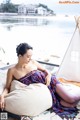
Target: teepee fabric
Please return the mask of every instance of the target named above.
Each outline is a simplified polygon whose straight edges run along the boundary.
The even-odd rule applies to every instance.
[[[57,73],[57,78],[62,78],[66,80],[73,81],[75,81],[80,82],[80,18],[79,16],[76,20],[76,28],[73,35],[70,43],[63,59],[59,69]]]

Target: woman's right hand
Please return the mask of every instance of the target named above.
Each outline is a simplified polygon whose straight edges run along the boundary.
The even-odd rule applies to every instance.
[[[0,96],[0,108],[3,110],[5,106],[4,96]]]

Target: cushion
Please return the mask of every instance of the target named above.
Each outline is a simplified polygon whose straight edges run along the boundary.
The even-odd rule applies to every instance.
[[[52,99],[51,94],[49,90],[46,85],[39,83],[30,84],[29,86],[25,85],[22,83],[16,80],[13,80],[11,86],[11,91],[5,98],[6,105],[5,110],[6,110],[10,112],[15,114],[20,115],[35,116],[38,115],[44,111],[48,109],[52,106]]]
[[[0,95],[1,95],[6,83],[6,78],[7,70],[0,70]]]
[[[69,81],[71,80],[67,80],[63,78],[59,78],[58,80],[63,83],[70,84],[72,84],[80,87],[80,82],[72,81],[73,80]]]

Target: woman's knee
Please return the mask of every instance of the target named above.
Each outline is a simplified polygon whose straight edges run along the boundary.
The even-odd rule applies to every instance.
[[[80,96],[76,94],[75,96],[73,93],[71,93],[68,91],[67,90],[62,84],[57,84],[56,87],[56,93],[64,100],[69,103],[74,103],[79,100],[80,100]]]

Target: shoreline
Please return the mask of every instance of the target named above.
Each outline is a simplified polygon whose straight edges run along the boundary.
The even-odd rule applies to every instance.
[[[22,14],[24,15],[21,14],[21,15],[17,13],[8,13],[4,12],[6,13],[0,13],[0,16],[9,16],[7,17],[11,16],[24,17],[29,18],[27,17],[33,18],[31,17],[36,18],[37,17],[42,18],[55,17],[60,16],[58,17],[62,16],[65,17],[76,16],[74,15],[62,14],[49,15],[26,15]]]
[[[7,19],[5,18],[9,19],[13,18],[11,19],[40,19],[53,20],[54,18],[55,21],[59,21],[63,20],[72,21],[76,18],[75,17],[74,15],[68,15],[68,16],[64,14],[51,15],[45,16],[41,16],[35,15],[37,16],[33,16],[29,15],[31,16],[27,15],[29,16],[25,15],[19,15],[16,13],[0,13],[0,19]]]

